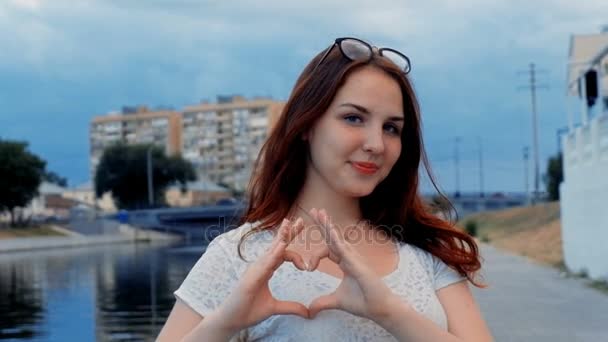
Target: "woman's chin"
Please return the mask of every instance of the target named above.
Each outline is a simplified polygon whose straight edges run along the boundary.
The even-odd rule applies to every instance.
[[[367,188],[368,187],[362,188],[353,189],[349,189],[345,192],[347,196],[351,197],[355,197],[359,198],[364,197],[369,195],[373,192],[374,188],[373,187]]]

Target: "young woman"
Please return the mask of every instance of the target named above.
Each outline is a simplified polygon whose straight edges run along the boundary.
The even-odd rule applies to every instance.
[[[410,61],[404,54],[392,49],[374,47],[357,38],[341,38],[312,60],[299,77],[283,112],[260,154],[250,188],[249,205],[241,226],[214,239],[176,293],[176,304],[159,336],[158,341],[225,341],[231,339],[271,341],[488,341],[492,339],[468,286],[468,282],[481,287],[473,277],[480,267],[478,249],[474,240],[431,212],[419,196],[419,168],[421,161],[432,180],[423,146],[418,103],[409,79]]]

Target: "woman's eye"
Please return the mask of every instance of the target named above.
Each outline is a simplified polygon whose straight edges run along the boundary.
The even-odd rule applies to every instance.
[[[357,115],[348,115],[344,117],[344,120],[351,123],[360,123],[363,121],[361,117]]]
[[[391,124],[387,125],[386,124],[385,128],[388,132],[395,135],[399,135],[400,133],[400,131],[398,127],[394,125],[389,125]]]

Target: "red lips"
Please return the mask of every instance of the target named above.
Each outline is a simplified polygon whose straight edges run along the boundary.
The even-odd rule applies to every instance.
[[[375,173],[379,168],[375,163],[365,162],[352,162],[351,165],[352,165],[354,169],[363,174],[370,175]]]

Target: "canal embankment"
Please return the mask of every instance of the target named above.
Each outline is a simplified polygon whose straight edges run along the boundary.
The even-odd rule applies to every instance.
[[[32,250],[66,248],[74,248],[108,244],[144,243],[148,242],[163,241],[177,241],[183,239],[180,235],[154,231],[145,229],[141,229],[125,224],[119,224],[117,232],[111,234],[95,235],[86,235],[58,226],[53,226],[54,229],[63,234],[59,236],[41,236],[19,237],[0,239],[0,253],[17,252]]]

